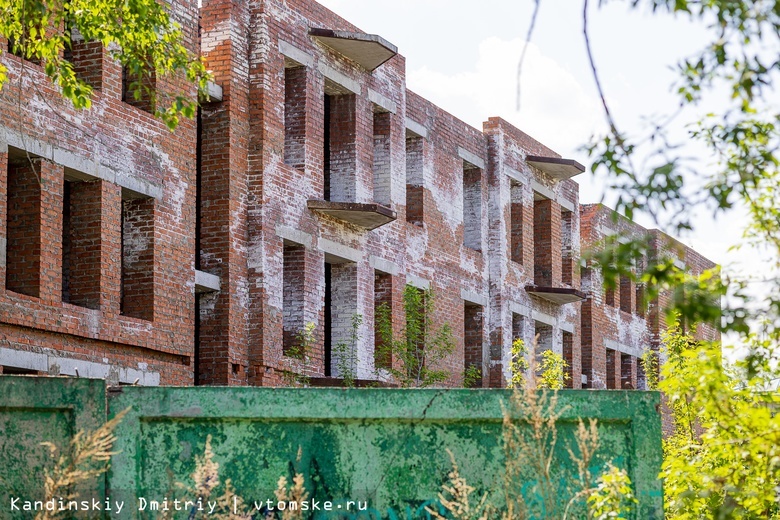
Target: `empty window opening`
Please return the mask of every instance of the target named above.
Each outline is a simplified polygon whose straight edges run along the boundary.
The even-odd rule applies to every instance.
[[[635,296],[635,290],[633,281],[628,275],[621,275],[619,279],[620,283],[620,310],[631,314],[634,309],[633,300]]]
[[[283,354],[297,358],[302,355],[300,341],[300,336],[304,329],[305,264],[305,249],[303,245],[285,242],[283,247]]]
[[[63,190],[62,261],[62,301],[92,309],[100,309],[101,281],[101,243],[102,239],[101,226],[102,180],[78,181],[65,179]]]
[[[510,238],[511,260],[520,264],[524,263],[523,254],[524,254],[523,241],[523,225],[524,221],[523,214],[522,185],[512,180],[510,188],[511,207],[510,210]]]
[[[482,247],[482,170],[463,160],[463,215],[464,237],[464,245],[469,248],[480,251]]]
[[[535,335],[535,347],[536,373],[537,377],[541,376],[542,371],[541,367],[542,365],[543,353],[548,350],[553,350],[553,326],[537,321],[535,321],[534,333]],[[535,350],[531,347],[529,347],[529,352]]]
[[[387,112],[376,111],[378,107],[375,107],[375,112],[373,116],[373,180],[374,202],[390,207],[391,202],[391,151],[390,146],[391,142],[390,135],[391,114]]]
[[[326,80],[326,91],[324,99],[324,199],[329,201],[348,202],[354,202],[356,198],[356,98],[354,94],[330,94],[335,88]]]
[[[154,198],[134,198],[131,193],[123,189],[121,215],[121,300],[120,307],[122,315],[152,321],[154,314],[154,240],[155,236],[154,219]]]
[[[635,296],[636,314],[640,317],[644,318],[646,314],[645,290],[643,284],[637,284],[635,290]]]
[[[406,137],[406,220],[416,225],[422,226],[424,219],[424,199],[423,166],[423,138],[418,136]]]
[[[471,377],[471,386],[478,388],[483,386],[483,307],[469,302],[464,302],[464,326],[463,330],[464,344],[464,368]]]
[[[331,200],[331,98],[333,97],[326,94],[324,97],[324,117],[323,130],[324,134],[323,145],[323,158],[324,162],[323,167],[323,182],[324,186],[323,199],[327,201]]]
[[[618,363],[617,358],[618,353],[614,350],[610,349],[606,349],[606,369],[607,389],[618,389],[616,382],[620,380],[620,376],[616,376],[616,372],[620,366]]]
[[[132,70],[127,66],[123,66],[122,71],[122,101],[139,109],[151,113],[155,113],[155,99],[156,77],[153,66],[147,63],[145,71],[137,70]]]
[[[392,353],[389,345],[384,341],[392,336],[393,323],[392,300],[392,275],[379,271],[375,271],[374,282],[374,360],[376,368],[390,368],[392,365]]]
[[[564,385],[565,388],[574,388],[573,370],[574,362],[573,334],[563,331],[562,334],[562,344],[563,358],[566,364],[565,370]]]
[[[35,297],[40,297],[41,245],[41,187],[40,180],[42,159],[36,158],[29,160],[25,157],[8,161],[7,208],[6,290]]]
[[[5,375],[42,375],[43,373],[39,371],[31,369],[16,367],[9,366],[0,366],[0,374]]]
[[[333,257],[326,260],[325,268],[326,278],[325,313],[325,342],[326,376],[344,377],[348,371],[354,379],[357,375],[358,354],[360,333],[359,326],[362,321],[357,312],[357,267],[355,263]]]
[[[573,249],[573,213],[565,209],[561,209],[561,263],[562,283],[572,286],[573,282],[574,270],[575,266]]]
[[[64,59],[71,62],[75,76],[97,90],[102,88],[103,58],[103,46],[101,41],[86,41],[78,31],[71,16],[66,13],[66,22],[69,39],[64,48]]]
[[[620,354],[621,362],[621,389],[636,389],[636,358],[628,354],[622,353]]]
[[[284,106],[284,163],[301,170],[305,169],[306,116],[306,68],[302,66],[284,68],[284,75],[285,99]]]
[[[534,230],[533,234],[534,266],[534,283],[539,286],[550,287],[557,285],[553,281],[559,281],[554,275],[554,271],[558,269],[559,262],[557,258],[560,250],[559,246],[554,246],[554,240],[558,235],[558,221],[561,212],[553,207],[554,202],[538,193],[534,193]]]

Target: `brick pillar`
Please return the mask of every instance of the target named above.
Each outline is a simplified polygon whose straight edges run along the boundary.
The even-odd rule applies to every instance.
[[[0,291],[6,290],[6,271],[7,259],[8,231],[7,227],[8,221],[7,215],[8,205],[8,156],[7,149],[0,148]]]
[[[122,222],[122,289],[121,314],[145,320],[152,320],[154,316],[155,299],[154,294],[154,242],[155,238],[154,227],[155,205],[154,199],[131,199],[123,201],[122,208],[123,213]]]
[[[545,199],[534,202],[534,279],[536,285],[558,287],[561,283],[561,208],[555,201]]]
[[[619,354],[617,351],[610,349],[606,349],[606,389],[614,389],[618,388],[618,384],[621,380],[620,373],[620,363],[618,358]]]
[[[114,183],[103,181],[96,181],[100,186],[100,258],[99,262],[102,267],[100,277],[100,309],[109,314],[118,315],[121,307],[122,275],[122,188]]]
[[[330,185],[329,189],[330,195],[329,200],[341,202],[352,202],[356,201],[357,165],[356,140],[356,98],[354,94],[346,95],[329,96],[329,105],[330,119],[329,128],[330,146],[329,171]]]

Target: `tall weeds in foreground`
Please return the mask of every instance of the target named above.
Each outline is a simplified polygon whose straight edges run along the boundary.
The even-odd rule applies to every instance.
[[[460,473],[454,455],[448,450],[452,463],[452,469],[438,496],[443,511],[426,508],[435,519],[476,520],[578,519],[585,518],[595,520],[629,518],[635,501],[629,477],[625,471],[608,463],[602,475],[594,476],[591,472],[599,445],[598,423],[592,418],[587,425],[580,419],[574,435],[576,446],[565,446],[576,475],[567,475],[557,454],[559,441],[558,422],[567,409],[559,407],[557,391],[546,388],[550,380],[560,381],[560,365],[554,366],[555,374],[546,374],[542,366],[541,384],[537,384],[535,342],[528,363],[516,361],[521,357],[526,360],[524,345],[517,342],[513,347],[513,368],[521,366],[526,369],[524,374],[513,374],[512,380],[514,391],[508,405],[504,406],[502,437],[504,456],[504,474],[498,485],[500,489],[492,489],[474,497],[476,490]],[[564,485],[566,481],[574,482],[573,486]]]
[[[129,410],[129,408],[119,413],[112,419],[90,433],[82,431],[77,432],[71,440],[67,452],[61,452],[54,443],[48,442],[39,443],[49,449],[50,458],[55,461],[54,466],[50,469],[46,469],[44,475],[44,503],[60,499],[64,502],[77,499],[78,495],[77,487],[81,484],[88,483],[108,470],[110,457],[118,452],[111,451],[116,438],[114,431],[116,427]],[[50,511],[46,510],[40,512],[35,516],[35,520],[51,520],[61,517],[61,513],[67,512],[56,510]]]

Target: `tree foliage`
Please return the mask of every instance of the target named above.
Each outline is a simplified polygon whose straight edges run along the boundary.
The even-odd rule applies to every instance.
[[[673,294],[670,312],[677,312],[687,323],[707,322],[747,338],[758,326],[776,351],[780,338],[780,158],[780,107],[775,98],[780,63],[780,3],[776,0],[631,0],[632,7],[650,6],[654,11],[689,17],[707,25],[711,39],[697,53],[677,64],[678,78],[676,88],[681,106],[699,107],[715,98],[723,108],[722,112],[706,115],[688,125],[690,139],[703,145],[716,164],[686,157],[687,151],[671,142],[664,124],[652,124],[645,135],[630,136],[621,131],[608,105],[597,73],[596,58],[590,51],[586,16],[584,31],[593,68],[610,131],[590,144],[588,151],[593,160],[592,171],[605,173],[619,196],[616,210],[630,218],[644,212],[674,232],[694,228],[697,207],[716,216],[738,208],[746,209],[749,219],[745,232],[745,243],[734,246],[755,246],[770,257],[761,281],[766,284],[768,297],[752,302],[746,287],[757,280],[711,272],[695,278],[678,270],[668,259],[656,258],[642,272],[630,273],[638,258],[648,253],[648,243],[638,240],[610,245],[598,259],[610,284],[622,273],[646,284],[650,299],[665,289]]]
[[[436,327],[433,318],[435,297],[432,289],[422,290],[407,284],[403,296],[405,316],[405,325],[399,337],[394,334],[391,308],[385,303],[377,308],[376,318],[378,340],[378,358],[392,360],[391,365],[379,370],[386,370],[403,387],[424,387],[445,381],[451,375],[448,370],[437,368],[438,364],[450,355],[455,350],[455,342],[450,325],[446,322]]]
[[[93,88],[75,74],[73,64],[64,57],[65,51],[71,49],[73,40],[101,42],[126,70],[128,77],[134,78],[129,87],[131,94],[137,99],[143,96],[151,99],[156,113],[172,131],[177,125],[181,116],[194,117],[198,101],[183,93],[161,100],[156,91],[148,86],[148,78],[179,74],[184,75],[188,81],[197,84],[200,91],[204,90],[209,76],[201,59],[184,46],[181,26],[172,20],[164,4],[153,0],[0,0],[0,35],[9,40],[9,50],[13,53],[41,64],[46,75],[60,90],[63,97],[71,101],[75,108],[90,108]],[[7,68],[0,63],[0,88],[8,81]]]
[[[665,480],[665,498],[668,517],[679,519],[718,518],[780,518],[780,505],[777,488],[780,478],[780,398],[776,392],[766,391],[772,385],[773,369],[768,365],[757,371],[741,361],[731,373],[720,362],[719,345],[700,343],[682,332],[677,325],[664,334],[664,350],[667,357],[659,387],[665,395],[674,420],[674,432],[664,443],[665,452],[662,476]],[[756,349],[763,349],[767,342],[754,339]]]

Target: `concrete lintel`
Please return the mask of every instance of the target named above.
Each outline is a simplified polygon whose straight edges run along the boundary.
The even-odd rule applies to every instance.
[[[358,95],[361,91],[360,84],[356,81],[350,78],[344,74],[336,70],[325,63],[321,61],[318,64],[318,70],[327,78],[350,92]]]
[[[483,307],[487,307],[488,303],[488,298],[485,296],[469,290],[462,287],[461,292],[461,298],[465,301],[479,305]]]
[[[550,326],[555,326],[557,322],[556,318],[552,316],[542,312],[534,310],[532,313],[532,318],[536,321],[543,323]]]
[[[220,290],[220,278],[213,274],[198,270],[195,270],[195,292],[200,293],[218,291]]]
[[[598,229],[600,235],[606,237],[612,236],[617,234],[616,230],[610,227],[604,226],[599,226]]]
[[[101,363],[53,355],[46,353],[26,351],[0,347],[0,365],[49,373],[55,372],[63,375],[76,376],[78,371],[78,377],[101,379],[110,379],[114,378],[119,382],[132,384],[138,380],[138,384],[144,386],[158,386],[160,382],[160,372],[116,366],[107,362]]]
[[[677,259],[674,259],[673,265],[677,268],[683,271],[684,271],[688,268],[687,267],[684,261],[679,259],[680,258],[675,258]]]
[[[575,205],[571,202],[560,196],[556,200],[560,206],[570,212],[574,213],[575,211]]]
[[[314,59],[312,55],[300,49],[289,43],[279,39],[279,52],[286,57],[300,64],[308,67],[312,67],[314,63]]]
[[[359,263],[363,257],[362,252],[354,248],[323,238],[318,238],[318,249],[328,255],[351,262]]]
[[[276,235],[281,238],[307,247],[311,247],[313,242],[313,237],[309,234],[294,228],[282,225],[276,225]]]
[[[428,139],[428,131],[426,127],[419,123],[407,117],[405,120],[405,125],[407,130],[412,133],[420,137]]]
[[[607,349],[610,349],[639,358],[643,355],[643,349],[640,347],[636,347],[632,346],[613,340],[605,339],[604,344]]]
[[[0,153],[7,153],[8,151],[8,144],[5,142],[0,142]]]
[[[421,289],[426,290],[430,289],[431,284],[429,280],[423,278],[415,275],[407,273],[406,284]]]
[[[208,81],[207,84],[208,101],[213,103],[217,102],[221,102],[223,99],[223,91],[222,87],[218,84],[212,81]]]
[[[531,310],[527,306],[511,301],[509,303],[509,309],[511,313],[526,317],[531,317]]]
[[[395,102],[386,97],[372,89],[368,88],[368,99],[373,103],[385,111],[395,114],[397,110],[397,106]]]
[[[549,188],[543,184],[534,179],[531,179],[531,187],[534,192],[548,199],[552,200],[556,199],[555,193]]]
[[[395,263],[391,261],[372,255],[369,258],[369,265],[374,269],[383,272],[387,273],[393,276],[397,276],[400,272],[400,267]]]
[[[560,329],[565,332],[567,332],[571,334],[574,334],[574,330],[575,328],[573,323],[564,322],[560,322]]]
[[[115,170],[100,163],[100,157],[91,160],[72,152],[28,136],[24,136],[6,127],[0,127],[0,146],[5,146],[6,150],[10,146],[30,153],[60,165],[67,169],[73,170],[78,177],[106,180],[136,193],[143,197],[161,198],[163,194],[162,187],[140,178],[129,171],[125,172]]]
[[[461,147],[458,147],[458,154],[460,158],[477,167],[484,170],[485,168],[485,161],[478,156]]]
[[[9,366],[17,368],[47,372],[49,369],[48,356],[42,353],[11,349],[10,348],[0,347],[0,365]]]
[[[523,185],[527,184],[527,181],[522,174],[518,171],[510,167],[505,167],[504,169],[507,176],[519,183]]]

